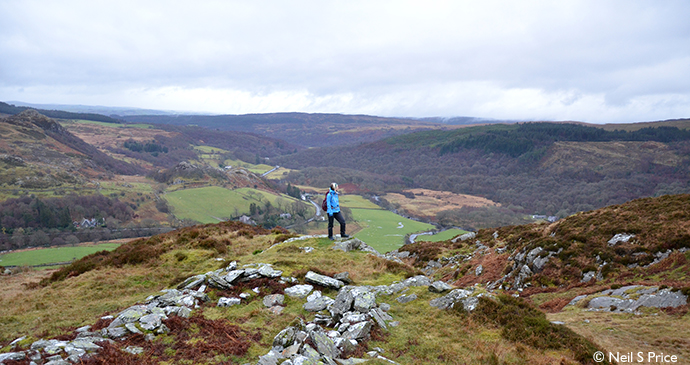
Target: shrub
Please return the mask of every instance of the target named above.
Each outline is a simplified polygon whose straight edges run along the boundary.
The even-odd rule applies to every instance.
[[[513,342],[522,343],[541,350],[554,349],[567,349],[571,350],[576,360],[585,364],[595,364],[591,355],[598,350],[593,343],[564,326],[552,324],[546,317],[544,313],[534,308],[521,298],[515,298],[509,295],[499,295],[497,301],[483,297],[479,298],[479,304],[476,310],[469,315],[474,319],[483,322],[488,322],[500,327],[502,337]],[[605,359],[604,364],[610,364]],[[462,313],[463,309],[456,309]]]

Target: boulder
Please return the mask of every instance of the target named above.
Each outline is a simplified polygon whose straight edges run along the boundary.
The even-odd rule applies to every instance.
[[[283,272],[282,271],[273,269],[270,265],[264,265],[258,270],[258,274],[264,277],[273,278],[279,277],[281,276]]]
[[[291,297],[303,299],[307,297],[313,289],[313,285],[304,284],[306,285],[297,285],[284,289],[285,294]]]
[[[309,301],[303,305],[304,309],[311,312],[318,312],[326,309],[335,302],[330,298],[325,296],[321,296],[311,301]]]
[[[238,305],[242,302],[240,298],[234,298],[220,297],[217,306],[220,307],[227,307],[231,306]]]
[[[338,293],[333,304],[331,306],[330,311],[332,316],[336,317],[341,315],[346,312],[349,312],[352,308],[354,298],[351,291],[351,287],[343,287]]]
[[[263,305],[269,308],[279,305],[282,305],[284,302],[284,295],[280,294],[274,294],[272,295],[268,295],[263,298]]]
[[[365,322],[361,322],[354,324],[350,325],[347,330],[342,336],[347,339],[352,339],[356,340],[366,338],[369,336],[372,324],[368,321],[363,321]]]
[[[395,299],[400,303],[402,303],[404,304],[412,301],[417,299],[417,295],[416,294],[413,294],[409,295],[403,295]]]
[[[333,359],[339,356],[340,352],[331,338],[330,338],[321,330],[314,330],[309,333],[309,337],[312,342],[316,347],[316,350],[323,356]]]
[[[437,308],[442,309],[446,309],[451,308],[454,303],[471,295],[472,291],[464,289],[454,289],[448,294],[442,297],[433,299],[430,301],[430,305]]]
[[[297,333],[299,332],[298,328],[290,326],[284,329],[275,336],[273,342],[273,347],[277,347],[286,348],[294,344],[297,338]]]
[[[315,272],[310,271],[305,275],[305,280],[309,283],[331,288],[338,289],[342,288],[345,284],[341,281],[327,276],[315,273]]]
[[[429,286],[429,291],[437,293],[442,293],[449,290],[453,289],[453,287],[446,283],[442,281],[436,281]]]
[[[376,297],[374,293],[369,292],[365,292],[355,296],[353,306],[355,310],[364,313],[368,312],[372,308],[376,307]]]

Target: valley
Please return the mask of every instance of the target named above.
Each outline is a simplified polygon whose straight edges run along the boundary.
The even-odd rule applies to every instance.
[[[56,354],[66,360],[79,328],[85,326],[94,346],[86,363],[286,363],[307,357],[340,363],[388,363],[595,364],[594,352],[661,352],[687,359],[690,240],[690,152],[687,120],[616,128],[559,123],[528,123],[454,127],[396,119],[335,115],[328,126],[329,115],[266,115],[240,118],[233,132],[220,127],[224,118],[194,119],[211,123],[201,126],[155,124],[162,118],[132,117],[124,121],[73,119],[53,120],[30,110],[0,119],[0,190],[2,245],[0,285],[7,289],[0,297],[0,364],[6,356],[29,357],[33,346],[43,361]],[[326,220],[317,207],[332,180],[342,187],[341,203],[351,239],[331,241],[325,238]],[[116,327],[125,313],[177,289],[195,305],[176,304],[175,312],[190,310],[188,317],[172,313],[165,305],[143,314],[160,318],[167,331],[134,319],[128,327]],[[332,306],[349,294],[355,304],[374,298],[367,310],[348,307],[370,331],[348,348],[341,340],[351,325]],[[329,306],[311,312],[314,300],[287,294],[306,284],[319,291]],[[271,351],[278,334],[291,327],[310,338],[285,343],[279,355]],[[312,281],[313,273],[350,284],[345,291]],[[40,338],[66,342],[51,355]],[[204,347],[233,332],[233,340],[220,347]],[[58,269],[35,270],[26,266],[62,262]],[[625,308],[641,298],[649,303],[630,310]],[[343,134],[341,142],[323,148],[313,138],[328,144]],[[275,295],[282,296],[282,304],[264,304]],[[226,335],[199,331],[200,326],[217,329]],[[676,298],[672,306],[648,304]],[[323,351],[331,342],[338,355]],[[131,348],[142,348],[139,356],[128,353]]]

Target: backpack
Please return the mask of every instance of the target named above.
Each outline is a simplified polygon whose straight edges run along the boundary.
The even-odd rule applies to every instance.
[[[324,212],[327,212],[328,208],[327,204],[327,200],[329,192],[327,192],[322,202],[321,207]]]

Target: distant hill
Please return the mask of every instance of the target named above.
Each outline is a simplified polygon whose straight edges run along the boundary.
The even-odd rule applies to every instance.
[[[97,114],[112,117],[116,119],[121,116],[132,115],[174,115],[179,114],[179,112],[150,109],[127,107],[115,107],[101,106],[81,105],[59,104],[44,104],[28,103],[17,101],[8,101],[7,104],[12,104],[18,107],[26,107],[41,110],[56,110],[81,114]]]
[[[149,115],[126,116],[122,118],[129,122],[180,125],[195,125],[213,129],[249,132],[272,138],[278,138],[294,144],[306,147],[320,147],[335,146],[370,142],[389,137],[423,130],[452,128],[445,124],[401,118],[388,118],[363,115],[288,113],[269,113],[263,114],[229,115],[206,116],[200,115],[181,115],[171,116]]]
[[[291,156],[276,158],[279,164],[303,171],[292,175],[292,184],[306,183],[327,174],[344,178],[343,182],[369,181],[358,172],[379,175],[379,181],[368,190],[391,190],[416,187],[481,196],[508,207],[512,205],[514,212],[563,216],[644,197],[665,194],[690,192],[690,131],[673,127],[647,127],[632,132],[620,131],[607,131],[601,128],[565,123],[522,123],[518,124],[467,127],[449,131],[437,130],[412,133],[356,146],[306,150]]]
[[[51,118],[66,119],[75,119],[97,121],[109,123],[121,123],[121,120],[99,114],[91,113],[77,113],[60,110],[54,110],[36,109],[37,111],[43,115]],[[0,114],[15,115],[27,110],[35,109],[31,107],[10,105],[9,103],[0,102]]]

